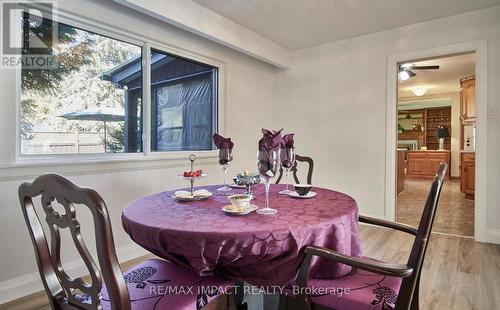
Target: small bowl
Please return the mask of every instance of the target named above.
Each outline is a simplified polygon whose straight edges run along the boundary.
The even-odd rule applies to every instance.
[[[312,189],[312,185],[306,184],[295,184],[294,186],[295,190],[300,196],[304,196],[308,194],[311,190]]]
[[[229,201],[230,199],[231,204],[237,207],[237,208],[244,209],[248,208],[249,205],[252,198],[253,198],[252,195],[244,194],[234,194],[236,195],[232,195],[228,196]]]

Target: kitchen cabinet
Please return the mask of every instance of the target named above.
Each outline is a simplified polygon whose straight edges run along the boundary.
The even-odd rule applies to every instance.
[[[402,110],[398,111],[398,125],[405,128],[409,127],[408,122],[413,123],[413,129],[406,129],[398,134],[398,140],[402,141],[399,147],[403,147],[411,140],[418,142],[416,149],[420,149],[421,146],[426,146],[428,150],[438,150],[439,146],[439,142],[436,136],[436,131],[439,126],[447,127],[451,136],[451,107],[440,107],[438,108],[431,108],[416,110]],[[451,138],[445,138],[444,149],[451,150]]]
[[[466,194],[464,198],[474,200],[475,194],[475,153],[471,152],[461,152],[461,191]]]
[[[439,142],[436,136],[436,131],[438,127],[442,126],[447,127],[451,136],[451,107],[447,107],[443,108],[432,108],[426,109],[426,145],[428,150],[439,150]],[[444,149],[451,150],[451,138],[445,138]]]
[[[470,77],[464,78],[460,80],[461,90],[461,116],[462,122],[474,122],[476,115],[476,90],[475,75]]]
[[[429,151],[407,151],[407,163],[408,167],[407,176],[410,177],[421,178],[425,178],[432,179],[436,174],[440,163],[445,162],[450,166],[450,151],[446,150],[438,151],[427,150]],[[446,178],[449,178],[450,172],[450,168],[448,168]]]

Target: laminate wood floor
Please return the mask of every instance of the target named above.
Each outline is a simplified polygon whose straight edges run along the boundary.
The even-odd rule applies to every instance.
[[[449,234],[472,237],[474,234],[474,201],[465,199],[464,194],[460,192],[460,181],[455,179],[445,181],[442,191],[440,200],[433,228],[433,231]],[[405,179],[405,190],[397,198],[397,221],[403,223],[416,227],[419,222],[432,180]]]
[[[465,309],[490,310],[500,309],[500,245],[495,245],[477,242],[470,238],[438,234],[434,233],[431,237],[422,273],[420,292],[421,309],[428,310],[443,310],[448,309],[461,310]],[[360,225],[364,254],[387,262],[406,263],[413,240],[413,236],[391,230],[365,225]]]
[[[495,245],[476,242],[469,238],[436,234],[432,234],[421,278],[421,310],[445,310],[449,309],[458,310],[470,309],[477,310],[493,310],[500,309],[500,245]],[[406,263],[413,240],[412,236],[391,230],[361,224],[360,229],[364,254],[371,257],[394,263]],[[31,309],[50,309],[44,292],[40,292],[0,306],[0,309],[26,310]],[[123,269],[136,264],[142,260],[153,256],[147,256],[124,264]]]

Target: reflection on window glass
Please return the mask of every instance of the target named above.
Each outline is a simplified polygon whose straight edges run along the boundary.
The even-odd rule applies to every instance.
[[[42,23],[47,27],[37,27],[38,35],[44,31],[51,32],[53,24],[57,26],[58,37],[55,44],[50,44],[47,51],[55,56],[58,64],[57,68],[38,69],[22,68],[21,115],[20,123],[21,155],[142,152],[142,114],[141,110],[142,86],[141,47],[60,23],[55,24],[45,18]],[[29,48],[31,41],[40,39],[29,30],[30,16],[25,14],[23,18],[24,45],[23,54],[28,55],[40,52]]]
[[[216,125],[216,77],[217,73],[216,68],[170,55],[159,51],[153,50],[151,54],[151,87],[152,113],[151,118],[152,126],[151,147],[153,151],[204,150],[212,150],[212,136]]]

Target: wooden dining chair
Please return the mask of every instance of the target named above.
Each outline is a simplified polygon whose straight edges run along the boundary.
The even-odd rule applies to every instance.
[[[418,229],[402,224],[367,217],[359,216],[359,221],[398,230],[416,236],[407,263],[403,265],[381,262],[370,258],[346,256],[329,249],[315,246],[309,246],[305,248],[305,258],[300,268],[297,280],[297,284],[302,293],[293,298],[286,299],[288,309],[408,309],[415,310],[419,309],[419,286],[422,268],[430,236],[447,167],[447,163],[441,163],[437,174],[432,183],[423,211]],[[346,276],[333,279],[308,279],[311,261],[316,256],[352,266],[353,270]],[[323,288],[319,294],[311,296],[304,293],[306,287]]]
[[[296,184],[300,184],[300,182],[297,175],[297,168],[298,162],[303,162],[307,163],[308,167],[307,180],[307,184],[312,184],[312,178],[314,166],[314,162],[311,157],[297,155],[296,153],[295,158],[295,162],[291,170],[294,180]],[[279,175],[276,181],[276,184],[279,184],[283,176],[284,172],[283,168],[281,166],[279,170]]]
[[[19,197],[22,209],[33,244],[40,275],[50,302],[52,309],[115,309],[119,310],[140,309],[227,309],[229,305],[228,296],[213,288],[231,286],[232,282],[215,276],[201,277],[190,270],[167,261],[156,259],[149,259],[130,269],[123,276],[117,259],[109,215],[105,202],[97,192],[91,189],[79,187],[58,174],[44,174],[35,179],[33,183],[23,183],[19,188]],[[75,245],[90,274],[91,283],[87,283],[82,277],[74,278],[67,274],[61,263],[61,243],[60,230],[68,229]],[[99,268],[90,254],[83,240],[77,216],[85,207],[92,213]],[[34,207],[33,198],[40,196],[43,210],[40,215],[46,220],[51,239],[50,249],[38,214]],[[63,207],[64,213],[56,211],[53,206],[58,203]]]

